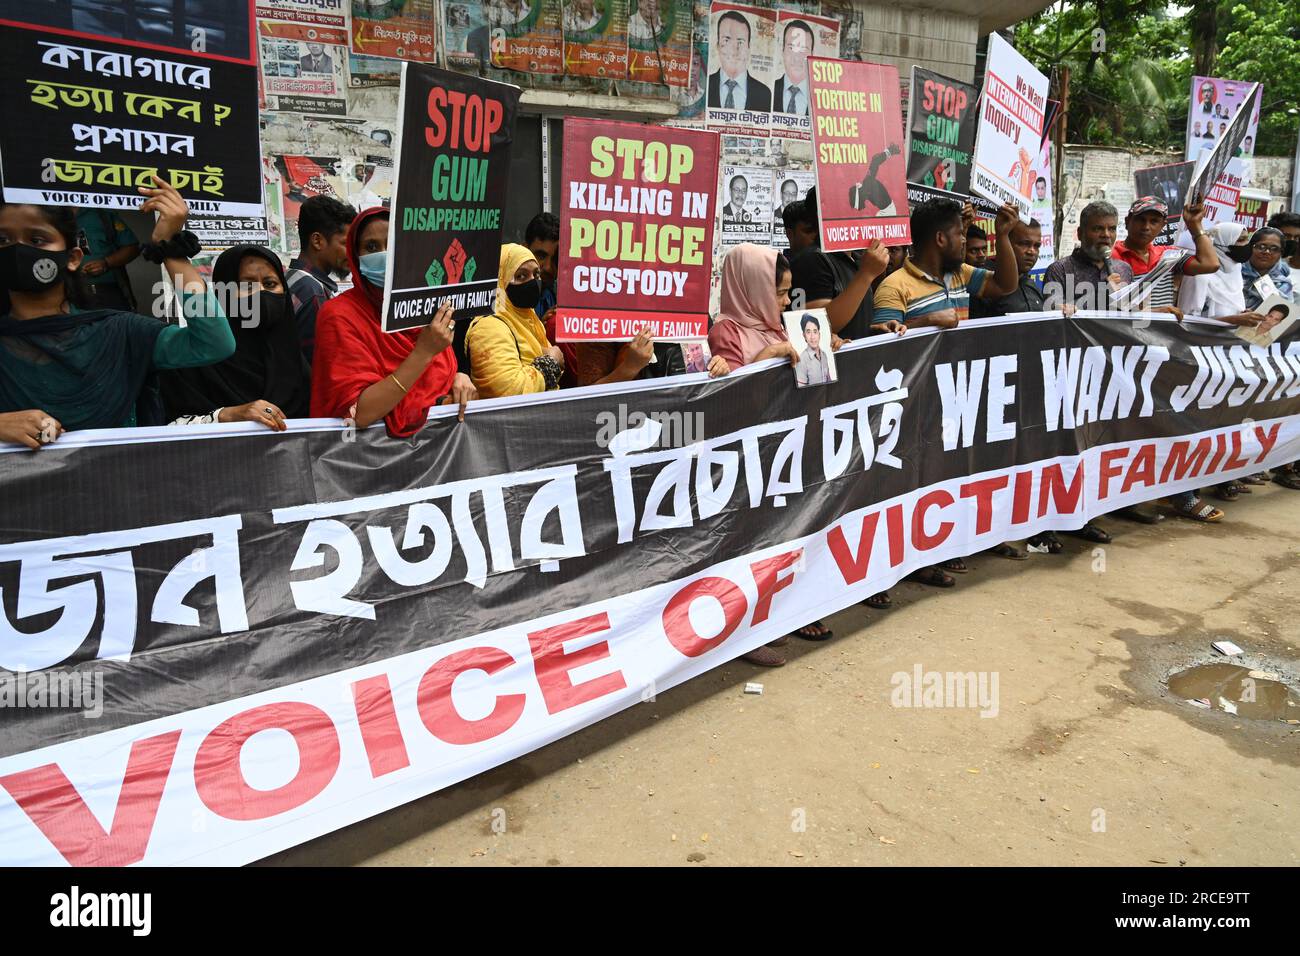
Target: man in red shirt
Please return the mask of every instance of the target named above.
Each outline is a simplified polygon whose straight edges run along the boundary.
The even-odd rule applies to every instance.
[[[1112,247],[1112,258],[1125,262],[1131,267],[1135,278],[1147,274],[1159,263],[1164,255],[1181,255],[1182,259],[1171,274],[1157,281],[1143,308],[1148,311],[1173,313],[1181,322],[1182,314],[1174,305],[1173,274],[1190,275],[1206,274],[1218,271],[1220,264],[1210,235],[1200,227],[1205,213],[1203,204],[1189,204],[1184,207],[1182,218],[1190,234],[1195,237],[1196,252],[1194,256],[1170,246],[1154,244],[1167,222],[1168,207],[1155,197],[1141,197],[1132,204],[1126,218],[1127,237]],[[1222,512],[1202,501],[1196,492],[1188,491],[1171,496],[1169,500],[1176,514],[1201,522],[1214,522],[1222,519]],[[1141,513],[1130,516],[1146,520]]]
[[[1111,258],[1128,263],[1135,278],[1151,272],[1166,253],[1183,256],[1183,260],[1173,271],[1182,275],[1208,274],[1218,271],[1220,265],[1209,233],[1202,229],[1201,224],[1206,212],[1202,204],[1187,204],[1182,213],[1183,223],[1195,238],[1196,255],[1187,255],[1171,246],[1155,244],[1165,226],[1168,216],[1168,207],[1158,199],[1149,196],[1136,199],[1126,217],[1127,238],[1114,244]],[[1157,281],[1146,302],[1146,310],[1172,313],[1182,317],[1174,305],[1173,275]]]

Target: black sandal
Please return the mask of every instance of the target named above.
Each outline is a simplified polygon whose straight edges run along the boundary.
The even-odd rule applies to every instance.
[[[869,597],[861,602],[864,605],[877,610],[884,610],[892,607],[892,600],[888,591],[883,591]]]
[[[1055,532],[1049,531],[1045,531],[1033,536],[1027,540],[1027,544],[1036,548],[1046,548],[1048,553],[1053,554],[1061,554],[1064,549],[1063,544],[1059,539]]]
[[[938,588],[951,588],[955,586],[956,580],[936,566],[930,566],[919,570],[907,576],[907,580]]]
[[[959,557],[942,562],[937,566],[945,571],[961,574],[967,573],[969,569],[962,558]]]
[[[803,629],[798,629],[789,635],[803,640],[819,642],[829,640],[834,636],[833,630],[826,628],[822,621],[817,620],[803,627],[820,627],[825,630],[821,633],[809,634],[803,633]]]
[[[1112,542],[1111,535],[1090,521],[1078,529],[1067,531],[1065,533],[1069,534],[1094,543],[1103,544],[1107,544]]]
[[[1023,551],[1008,543],[1002,543],[988,550],[995,556],[1005,558],[1011,560],[1022,561],[1027,560],[1029,556],[1027,552]]]
[[[1300,475],[1292,470],[1288,469],[1275,471],[1273,475],[1273,482],[1283,487],[1294,490],[1300,490]]]
[[[1218,498],[1226,502],[1236,502],[1240,497],[1240,491],[1238,486],[1230,482],[1216,486],[1213,493]]]

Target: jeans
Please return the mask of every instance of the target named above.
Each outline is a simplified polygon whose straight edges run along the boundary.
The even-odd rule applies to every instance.
[[[1197,500],[1199,495],[1194,491],[1181,492],[1170,497],[1171,502],[1175,508],[1182,509],[1190,508]]]

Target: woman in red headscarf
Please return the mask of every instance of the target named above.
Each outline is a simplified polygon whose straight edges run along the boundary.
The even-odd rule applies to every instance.
[[[457,362],[451,346],[453,336],[452,307],[446,303],[427,327],[386,334],[380,326],[384,278],[387,267],[388,210],[378,206],[360,213],[353,222],[346,240],[354,287],[325,304],[318,315],[312,379],[311,415],[317,417],[350,419],[361,429],[382,419],[393,437],[410,437],[424,427],[430,408],[450,402],[459,404],[462,421],[466,403],[478,396],[468,376],[457,372]]]

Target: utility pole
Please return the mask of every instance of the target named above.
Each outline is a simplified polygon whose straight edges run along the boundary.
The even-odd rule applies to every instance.
[[[1061,103],[1054,133],[1054,159],[1053,182],[1054,223],[1053,236],[1056,242],[1056,247],[1053,251],[1054,257],[1059,249],[1064,221],[1062,199],[1064,193],[1063,168],[1068,125],[1070,78],[1070,66],[1062,65],[1058,71],[1059,83],[1058,95]]]

